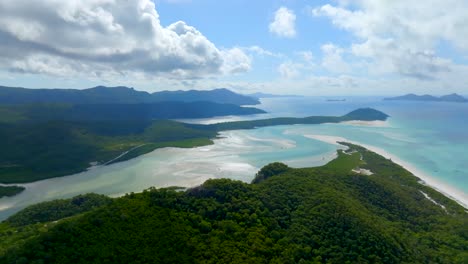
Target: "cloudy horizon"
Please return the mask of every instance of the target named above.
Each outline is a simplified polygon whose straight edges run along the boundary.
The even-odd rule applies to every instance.
[[[390,95],[406,93],[433,94],[468,93],[468,1],[459,0],[395,1],[351,0],[314,1],[286,0],[250,2],[243,0],[230,2],[187,0],[67,0],[1,0],[0,8],[0,85],[34,88],[87,88],[99,85],[116,86],[124,85],[147,91],[226,88],[243,93],[263,92],[281,94],[326,95]]]

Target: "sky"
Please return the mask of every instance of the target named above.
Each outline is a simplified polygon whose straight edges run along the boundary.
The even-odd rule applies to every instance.
[[[33,88],[87,88],[99,85],[114,86],[122,85],[148,91],[227,88],[241,93],[262,92],[280,94],[326,95],[395,95],[405,93],[429,94],[468,93],[468,0],[270,0],[234,0],[230,1],[198,0],[0,0],[0,85]]]

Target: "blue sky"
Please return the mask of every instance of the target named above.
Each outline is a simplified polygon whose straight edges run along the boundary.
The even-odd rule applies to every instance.
[[[313,95],[391,95],[411,92],[441,94],[456,92],[468,95],[468,1],[460,0],[396,1],[356,0],[308,1],[294,0],[273,1],[152,0],[71,0],[67,1],[41,0],[3,0],[0,4],[0,85],[51,88],[56,87],[85,88],[103,84],[108,86],[125,85],[148,91],[188,89],[210,89],[224,87],[243,92],[291,93]]]

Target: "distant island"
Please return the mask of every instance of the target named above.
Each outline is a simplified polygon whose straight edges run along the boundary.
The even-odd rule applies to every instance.
[[[389,101],[423,101],[444,102],[464,102],[462,103],[468,102],[468,99],[467,99],[462,96],[455,93],[451,94],[438,97],[430,95],[423,95],[409,94],[401,96],[396,97],[384,98],[384,100]]]
[[[328,102],[344,102],[347,100],[345,99],[327,99]]]

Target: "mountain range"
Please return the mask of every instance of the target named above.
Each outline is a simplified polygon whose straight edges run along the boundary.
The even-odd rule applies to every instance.
[[[138,91],[133,88],[123,86],[111,87],[99,86],[87,89],[32,89],[13,87],[0,86],[0,104],[19,104],[42,103],[58,103],[81,104],[122,104],[153,103],[167,101],[193,102],[198,101],[207,101],[224,104],[245,105],[255,105],[260,103],[258,99],[244,95],[238,94],[224,88],[216,89],[208,91],[191,90],[187,91],[165,91],[150,93],[143,91]]]
[[[468,99],[467,99],[462,96],[455,93],[451,94],[438,97],[430,95],[423,95],[409,94],[401,96],[386,98],[384,98],[384,100],[391,101],[398,101],[396,100],[405,101],[427,101],[448,102],[468,102]]]

